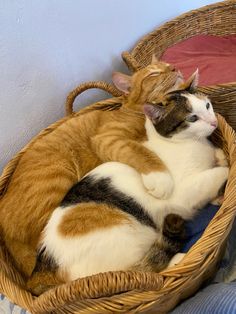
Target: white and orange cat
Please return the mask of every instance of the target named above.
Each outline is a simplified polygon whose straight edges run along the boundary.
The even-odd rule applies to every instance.
[[[25,152],[21,154],[10,177],[8,170],[3,174],[5,182],[4,188],[1,187],[0,196],[0,226],[6,247],[13,258],[18,269],[24,276],[29,277],[35,267],[37,248],[40,235],[52,213],[60,204],[65,195],[74,184],[95,167],[105,162],[112,161],[122,162],[136,169],[143,176],[143,182],[152,190],[156,185],[160,187],[151,193],[160,198],[167,197],[172,191],[173,184],[165,165],[156,155],[141,143],[146,140],[145,121],[142,109],[144,103],[157,101],[158,97],[167,91],[174,88],[178,82],[182,80],[181,74],[175,70],[168,64],[154,60],[151,64],[130,76],[119,73],[114,74],[113,79],[118,88],[125,94],[116,101],[120,102],[113,107],[107,107],[102,103],[92,105],[73,115],[57,122],[56,126],[49,126],[44,134],[39,134],[36,139],[32,141]]]
[[[217,127],[217,120],[210,101],[206,96],[196,93],[196,74],[177,91],[168,93],[163,99],[164,104],[145,104],[143,109],[146,116],[145,126],[147,138],[142,145],[160,158],[166,166],[173,181],[173,191],[168,199],[158,199],[150,193],[152,186],[147,190],[144,185],[141,174],[128,165],[117,162],[108,162],[97,167],[80,180],[67,194],[57,209],[55,209],[44,230],[39,245],[38,263],[34,272],[35,277],[41,273],[50,272],[62,282],[72,280],[101,272],[132,269],[157,271],[166,267],[183,242],[184,226],[183,220],[193,218],[197,211],[217,196],[219,191],[227,179],[229,170],[223,152],[219,149],[214,147],[208,138]],[[222,166],[216,166],[219,158]],[[36,281],[30,281],[34,286]],[[154,189],[160,188],[156,185]]]

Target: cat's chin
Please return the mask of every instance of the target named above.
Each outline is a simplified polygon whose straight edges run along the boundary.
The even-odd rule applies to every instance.
[[[194,134],[180,134],[176,135],[171,138],[173,140],[181,141],[192,140],[198,140],[200,141],[205,139],[211,136],[213,132],[214,132],[216,128],[214,130],[207,132],[198,133]]]
[[[212,135],[213,133],[217,128],[217,124],[213,126],[213,125],[208,124],[206,128],[207,129],[204,129],[201,133],[200,135],[199,133],[199,137],[206,138]]]

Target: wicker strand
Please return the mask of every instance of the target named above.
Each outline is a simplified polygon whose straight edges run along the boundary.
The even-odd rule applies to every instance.
[[[23,308],[29,310],[31,310],[34,300],[31,294],[13,282],[6,276],[4,272],[0,271],[0,293],[1,293],[8,297],[12,302],[17,304],[21,306]]]
[[[129,52],[125,51],[123,52],[122,53],[122,58],[124,62],[125,62],[128,67],[130,71],[134,73],[135,72],[141,68],[140,64],[138,64],[138,63],[135,59]]]
[[[101,81],[90,81],[92,82],[88,82],[81,84],[73,90],[68,94],[65,106],[66,111],[66,115],[71,115],[73,112],[73,104],[75,100],[75,98],[85,91],[89,89],[94,89],[92,88],[101,89],[109,93],[115,97],[118,97],[122,95],[122,94],[114,85]]]
[[[50,311],[63,305],[68,298],[68,285],[70,286],[70,296],[71,294],[70,302],[80,300],[91,298],[92,299],[104,297],[136,289],[141,290],[151,290],[155,289],[159,290],[163,285],[162,277],[157,274],[153,277],[153,273],[129,272],[110,272],[106,273],[102,273],[94,276],[92,282],[90,277],[86,277],[64,285],[58,286],[58,287],[43,294],[34,301],[34,311],[38,311],[44,313],[50,313]]]

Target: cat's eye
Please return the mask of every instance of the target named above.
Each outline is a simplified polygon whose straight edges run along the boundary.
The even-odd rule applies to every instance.
[[[186,119],[186,121],[191,122],[196,122],[198,120],[198,116],[196,115],[190,115],[192,116],[188,116]]]
[[[208,110],[210,107],[210,103],[208,103],[210,102],[206,103],[206,109]]]

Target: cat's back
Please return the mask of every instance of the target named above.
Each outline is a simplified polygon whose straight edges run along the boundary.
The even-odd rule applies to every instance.
[[[84,169],[79,169],[79,163],[81,159],[86,157],[88,167],[92,167],[97,165],[96,157],[89,153],[89,148],[87,144],[88,136],[96,132],[96,126],[99,122],[99,113],[92,112],[87,114],[67,119],[62,119],[54,129],[48,128],[44,134],[39,134],[36,141],[33,141],[25,152],[21,156],[15,170],[10,179],[5,193],[0,200],[1,224],[6,232],[10,236],[15,234],[15,226],[18,225],[18,233],[24,235],[26,230],[28,234],[38,234],[41,230],[43,224],[51,210],[57,207],[63,197],[73,184],[77,181],[80,174],[83,175]],[[90,125],[90,132],[87,131]]]

